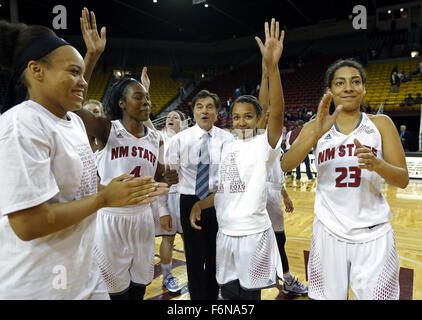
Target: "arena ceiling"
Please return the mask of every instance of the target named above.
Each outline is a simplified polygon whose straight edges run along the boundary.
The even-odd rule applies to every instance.
[[[150,0],[111,0],[95,1],[63,0],[59,1],[43,0],[15,0],[18,4],[19,20],[28,24],[39,24],[51,27],[54,18],[53,7],[59,3],[67,8],[67,30],[55,30],[60,35],[73,34],[79,34],[79,16],[84,5],[95,12],[99,26],[107,26],[107,37],[152,39],[157,40],[172,40],[194,42],[210,42],[259,34],[263,28],[263,22],[274,17],[280,21],[282,26],[288,29],[312,25],[324,20],[344,20],[351,14],[354,5],[364,5],[369,15],[374,14],[375,8],[406,2],[402,0],[321,0],[317,1],[305,0],[207,0],[208,7],[204,7],[204,3],[193,5],[193,0],[157,0],[157,4]],[[0,18],[10,19],[10,1],[0,0]]]

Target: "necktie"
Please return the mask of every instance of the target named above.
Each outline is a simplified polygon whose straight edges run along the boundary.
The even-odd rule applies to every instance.
[[[209,186],[209,164],[210,162],[208,148],[209,133],[205,133],[202,138],[199,156],[199,161],[197,169],[196,184],[195,193],[201,200],[205,198],[208,194]]]

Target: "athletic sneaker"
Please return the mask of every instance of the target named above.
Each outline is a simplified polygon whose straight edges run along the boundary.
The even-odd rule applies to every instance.
[[[164,279],[163,284],[163,286],[170,292],[175,293],[180,291],[181,289],[178,284],[176,279],[171,273]]]
[[[286,282],[283,283],[283,290],[282,288],[283,293],[293,295],[304,295],[308,293],[308,287],[300,283],[297,278],[294,278],[291,284],[289,284]]]

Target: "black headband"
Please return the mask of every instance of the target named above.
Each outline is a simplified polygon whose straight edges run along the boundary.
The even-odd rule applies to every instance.
[[[50,32],[36,39],[29,44],[22,52],[17,60],[17,67],[16,74],[20,76],[26,68],[29,61],[33,60],[37,60],[45,56],[59,47],[71,44],[60,38],[54,33],[50,33]]]
[[[172,110],[168,113],[172,112],[176,112],[178,114],[182,121],[186,120],[185,119],[185,116],[181,111],[177,110]]]
[[[27,67],[29,61],[33,60],[37,60],[45,56],[59,47],[71,44],[60,38],[54,33],[48,33],[34,40],[28,45],[24,49],[16,61],[17,68],[14,73],[10,77],[4,105],[1,111],[3,113],[14,106],[26,100],[27,96],[27,89],[24,84],[20,82],[20,77]]]

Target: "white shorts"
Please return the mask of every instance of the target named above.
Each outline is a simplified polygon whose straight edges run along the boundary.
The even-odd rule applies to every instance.
[[[270,228],[260,233],[244,236],[229,236],[218,231],[216,243],[216,277],[219,285],[224,285],[236,280],[239,280],[241,287],[245,289],[260,289],[274,286],[278,284],[278,279],[282,279],[283,273],[282,264],[273,229]]]
[[[272,227],[275,232],[282,232],[285,230],[284,221],[284,216],[282,206],[281,192],[281,188],[272,187],[268,182],[267,184],[267,204],[266,208],[269,216],[272,223]]]
[[[109,293],[118,293],[122,292],[128,288],[131,281],[140,285],[147,285],[153,280],[154,270],[155,237],[154,230],[154,222],[151,210],[149,206],[141,206],[143,208],[135,207],[130,210],[120,211],[116,208],[104,208],[98,211],[97,217],[95,242],[98,249],[97,260]]]
[[[87,297],[87,300],[110,300],[110,296],[109,296],[106,284],[105,284],[103,276],[101,274],[98,264],[98,256],[99,252],[96,246],[95,245],[93,250],[94,252],[92,267],[89,281],[92,282],[96,283],[95,287],[93,291],[89,297]]]
[[[176,233],[183,234],[183,231],[181,226],[180,213],[180,193],[174,192],[168,194],[168,207],[172,220],[172,227],[171,231],[164,230],[161,226],[159,213],[157,209],[157,203],[156,201],[151,204],[154,219],[155,229],[155,236],[172,236],[176,234]]]
[[[349,283],[355,300],[399,300],[399,259],[395,244],[395,237],[392,229],[382,236],[374,240],[363,243],[354,243],[341,241],[325,230],[321,222],[315,217],[313,224],[312,239],[308,267],[309,288],[308,293],[309,298],[319,300],[346,300],[348,297]]]

